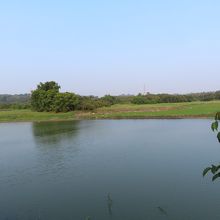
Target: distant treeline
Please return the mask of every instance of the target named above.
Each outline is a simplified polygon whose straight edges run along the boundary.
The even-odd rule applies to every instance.
[[[15,95],[3,94],[1,95],[0,96],[0,109],[27,109],[31,107],[30,105],[30,101],[31,95],[29,94],[23,94]]]
[[[144,95],[140,94],[134,97],[133,98],[131,102],[134,104],[147,104],[166,103],[171,103],[186,102],[201,101],[205,101],[220,100],[220,91],[216,91],[218,92],[212,92],[194,93],[184,95],[174,94],[148,94]]]
[[[0,95],[0,104],[7,104],[22,103],[26,103],[30,101],[30,96],[31,98],[30,94],[25,94],[13,95],[4,94]]]
[[[42,112],[44,111],[51,112],[49,111],[58,112],[65,112],[78,110],[89,111],[102,107],[107,107],[116,104],[146,104],[169,103],[187,102],[200,101],[205,101],[220,100],[220,91],[212,92],[193,93],[189,94],[182,95],[178,94],[150,94],[150,93],[143,95],[144,94],[132,95],[124,95],[116,96],[106,95],[102,97],[90,96],[82,96],[72,93],[67,92],[63,93],[60,92],[60,87],[55,81],[49,81],[51,82],[40,83],[37,87],[31,94],[17,95],[0,95],[0,109],[26,109],[31,108],[36,111]]]

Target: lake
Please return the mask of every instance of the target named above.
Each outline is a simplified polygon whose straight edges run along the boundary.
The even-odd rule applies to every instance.
[[[211,120],[189,119],[185,120],[105,120],[62,122],[16,123],[6,123],[0,124],[0,220],[19,220],[104,220],[158,220],[162,219],[185,220],[216,220],[220,218],[220,180],[211,181],[211,176],[202,177],[202,172],[205,167],[220,162],[220,145],[210,127]]]

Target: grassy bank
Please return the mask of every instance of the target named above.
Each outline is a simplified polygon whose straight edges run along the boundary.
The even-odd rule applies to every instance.
[[[8,110],[0,111],[0,122],[21,121],[55,121],[64,120],[87,119],[118,119],[141,118],[198,118],[213,117],[217,111],[220,111],[220,101],[213,101],[209,102],[202,102],[180,103],[166,103],[162,104],[142,105],[125,104],[119,105],[114,105],[110,107],[100,108],[92,112],[83,112],[81,111],[65,113],[44,113],[34,112],[30,110]]]
[[[1,110],[0,113],[0,122],[6,122],[27,121],[52,121],[73,120],[75,119],[74,114],[73,112],[66,113],[62,113],[56,114],[58,113],[37,112],[34,112],[30,110]]]
[[[220,101],[212,101],[210,102],[199,102],[177,103],[166,103],[160,104],[138,105],[131,105],[133,104],[125,105],[116,105],[109,107],[97,109],[94,113],[81,113],[81,117],[90,119],[91,118],[105,119],[110,118],[116,118],[120,119],[127,118],[198,118],[213,117],[217,111],[220,111]]]

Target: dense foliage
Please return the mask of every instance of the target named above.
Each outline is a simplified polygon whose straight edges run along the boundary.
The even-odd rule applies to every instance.
[[[38,85],[36,90],[32,91],[31,98],[31,105],[34,110],[41,112],[45,111],[48,112],[52,111],[59,112],[64,112],[71,111],[75,109],[75,104],[77,97],[78,96],[72,93],[59,93],[60,87],[56,82],[52,81],[51,82],[41,83]]]
[[[12,104],[0,104],[0,110],[8,110],[12,109],[10,110],[14,110],[18,109],[16,110],[23,109],[30,109],[31,107],[32,106],[28,103],[16,103]]]
[[[54,111],[57,112],[65,112],[77,110],[76,109],[79,103],[79,97],[76,95],[75,94],[66,92],[67,93],[58,93],[56,94],[54,102],[52,106]]]
[[[60,87],[56,82],[52,81],[51,82],[41,83],[38,85],[36,90],[32,91],[31,98],[31,105],[34,111],[35,110],[41,112],[45,111],[46,112],[67,112],[77,110],[93,110],[99,107],[108,106],[112,105],[116,103],[116,98],[112,96],[108,95],[105,96],[101,98],[96,97],[92,96],[80,96],[74,93],[70,93],[68,92],[62,93],[59,91]]]

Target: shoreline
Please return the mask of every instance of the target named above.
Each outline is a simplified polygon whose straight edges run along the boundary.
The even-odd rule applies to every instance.
[[[184,120],[191,119],[195,120],[204,119],[213,119],[213,116],[203,116],[199,115],[195,116],[188,115],[186,116],[155,116],[137,117],[112,117],[98,118],[100,117],[94,118],[81,118],[63,119],[57,119],[39,120],[3,120],[1,121],[0,119],[0,124],[9,123],[28,123],[32,122],[34,123],[57,122],[61,122],[76,121],[89,120],[87,121],[100,120]]]
[[[201,102],[179,103],[148,104],[143,105],[123,104],[118,104],[89,111],[75,111],[63,113],[47,112],[37,112],[30,109],[20,110],[0,110],[0,123],[21,122],[54,122],[65,121],[88,120],[118,120],[151,119],[204,119],[213,119],[216,113],[220,111],[220,101],[216,101],[214,102]]]

